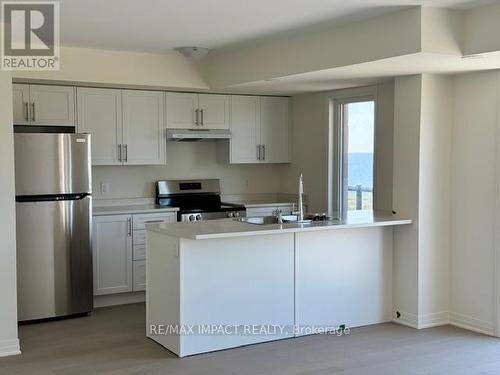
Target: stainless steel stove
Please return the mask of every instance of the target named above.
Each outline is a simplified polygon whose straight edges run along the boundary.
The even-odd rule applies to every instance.
[[[156,182],[156,204],[160,206],[170,206],[179,207],[177,221],[196,221],[245,216],[246,212],[245,207],[240,205],[221,202],[220,181],[217,179],[204,179],[202,180],[164,180]]]

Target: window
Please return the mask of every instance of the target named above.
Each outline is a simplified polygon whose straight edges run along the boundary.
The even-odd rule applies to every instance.
[[[358,98],[344,99],[335,101],[334,109],[336,136],[330,139],[338,144],[334,148],[337,152],[335,173],[338,186],[334,187],[337,202],[333,204],[337,211],[343,212],[353,210],[373,210],[374,184],[374,149],[375,103],[374,97],[360,97]]]

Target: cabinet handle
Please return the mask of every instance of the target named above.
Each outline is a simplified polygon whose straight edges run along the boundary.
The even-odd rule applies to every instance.
[[[204,124],[204,110],[202,109],[200,110],[201,114],[201,126],[205,125]]]
[[[32,117],[32,121],[34,122],[36,121],[35,118],[35,103],[31,103],[32,109],[32,114],[31,112]]]
[[[128,144],[126,144],[124,145],[125,155],[125,160],[123,161],[128,162]]]
[[[122,145],[120,144],[118,144],[118,161],[121,162],[122,160]]]
[[[199,125],[199,111],[197,108],[195,111],[195,124],[198,125]]]
[[[132,220],[130,216],[127,220],[128,222],[128,236],[131,237],[132,235]]]
[[[265,145],[266,144],[262,145],[263,152],[263,156],[262,160],[266,160],[265,149]]]
[[[257,145],[257,160],[260,160],[260,145]]]
[[[28,121],[29,121],[29,105],[27,101],[25,104],[25,120]]]

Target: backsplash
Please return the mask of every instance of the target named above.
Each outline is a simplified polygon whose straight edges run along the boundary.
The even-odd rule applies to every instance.
[[[207,142],[181,143],[167,142],[167,165],[147,166],[97,166],[92,168],[93,190],[93,199],[150,198],[154,196],[154,182],[161,179],[187,179],[220,178],[222,193],[226,195],[247,195],[273,193],[279,192],[280,171],[284,166],[275,164],[266,164],[232,165],[218,163],[216,159],[216,142]],[[101,184],[109,184],[109,191],[103,194],[101,190]]]

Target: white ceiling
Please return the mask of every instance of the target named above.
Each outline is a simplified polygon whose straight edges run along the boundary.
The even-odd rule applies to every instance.
[[[314,28],[366,18],[399,9],[403,7],[421,5],[443,7],[468,8],[497,1],[493,0],[141,0],[61,0],[61,40],[63,45],[122,50],[162,53],[179,46],[199,46],[213,49],[226,47],[274,36],[300,32]]]

